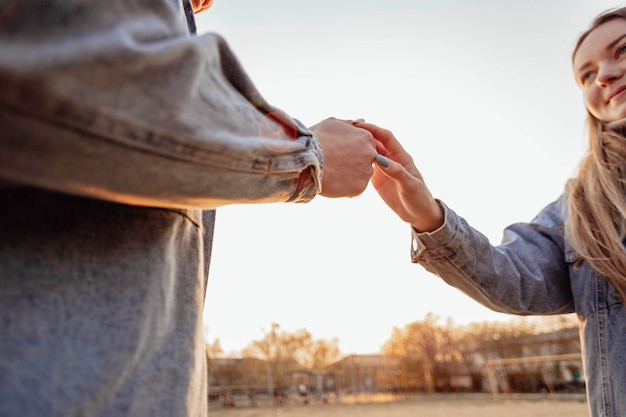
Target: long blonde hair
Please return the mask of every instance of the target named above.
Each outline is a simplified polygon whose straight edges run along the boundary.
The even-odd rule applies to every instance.
[[[584,261],[588,262],[592,269],[606,278],[618,292],[622,300],[626,300],[626,123],[626,119],[610,123],[603,123],[588,112],[587,121],[589,129],[589,150],[580,165],[577,177],[569,181],[567,189],[568,193],[568,216],[565,226],[570,238],[570,242]],[[581,44],[592,31],[606,22],[617,19],[626,19],[626,7],[607,11],[595,17],[588,30],[581,35],[574,50],[574,56]]]

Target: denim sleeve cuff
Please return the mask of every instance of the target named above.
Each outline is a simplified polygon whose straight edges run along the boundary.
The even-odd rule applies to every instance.
[[[321,145],[317,137],[313,135],[312,138],[312,149],[316,156],[319,162],[318,167],[312,167],[311,171],[316,189],[315,192],[316,194],[321,192],[322,186],[322,179],[324,164],[323,153]]]
[[[418,263],[423,259],[437,258],[446,256],[454,246],[454,241],[458,239],[458,216],[441,201],[437,200],[444,211],[444,224],[437,230],[430,232],[424,232],[420,233],[411,227],[412,236],[411,249],[411,262]]]
[[[311,150],[317,159],[318,163],[317,165],[312,165],[301,173],[296,190],[288,201],[291,202],[305,203],[311,201],[321,190],[323,170],[323,154],[320,142],[319,141],[316,136],[312,135],[310,139]]]

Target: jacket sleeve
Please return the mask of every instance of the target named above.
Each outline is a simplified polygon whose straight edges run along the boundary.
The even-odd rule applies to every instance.
[[[493,310],[506,313],[522,315],[540,315],[570,313],[574,311],[574,305],[568,265],[565,261],[561,199],[545,208],[531,223],[517,223],[506,228],[500,245],[492,245],[485,236],[467,224],[465,220],[444,205],[446,220],[441,229],[431,233],[418,233],[413,230],[412,260],[480,303]]]
[[[26,185],[124,203],[160,207],[200,208],[209,209],[225,204],[285,201],[307,202],[317,194],[321,183],[322,153],[316,137],[306,128],[280,110],[269,105],[258,92],[223,39],[217,35],[189,36],[183,21],[167,0],[64,0],[37,2],[37,8],[18,1],[5,1],[0,16],[0,179]]]

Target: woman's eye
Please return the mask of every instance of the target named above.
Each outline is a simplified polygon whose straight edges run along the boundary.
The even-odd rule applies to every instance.
[[[593,78],[594,72],[588,72],[584,74],[581,77],[580,81],[582,85],[585,85]],[[625,51],[626,53],[626,48]]]
[[[617,49],[617,56],[621,56],[625,54],[626,54],[626,44],[624,45],[623,45]]]

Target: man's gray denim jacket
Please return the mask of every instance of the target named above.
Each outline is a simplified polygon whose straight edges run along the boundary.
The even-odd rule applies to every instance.
[[[318,192],[323,165],[318,140],[304,127],[264,101],[223,40],[217,35],[190,36],[179,0],[53,0],[32,2],[0,0],[0,417],[31,416],[204,416],[207,412],[207,375],[202,316],[212,239],[214,208],[225,204],[310,201]]]
[[[446,218],[444,226],[433,233],[417,233],[413,229],[412,260],[487,307],[496,311],[520,315],[546,315],[576,313],[581,321],[580,330],[589,404],[592,417],[622,417],[626,411],[626,390],[623,385],[626,380],[626,313],[617,293],[605,278],[592,271],[587,263],[574,264],[579,257],[564,234],[565,197],[561,196],[558,200],[547,206],[531,223],[517,223],[506,228],[500,245],[491,245],[487,238],[472,227],[452,210],[444,205]]]

